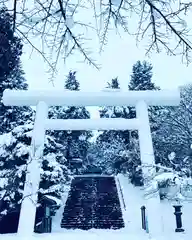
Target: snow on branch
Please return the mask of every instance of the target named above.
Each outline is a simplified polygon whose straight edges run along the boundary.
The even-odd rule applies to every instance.
[[[149,0],[145,0],[150,9],[149,11],[150,13],[151,20],[145,31],[143,37],[147,31],[149,26],[151,25],[152,29],[152,36],[151,34],[152,41],[147,51],[148,54],[154,47],[155,47],[158,53],[160,49],[159,45],[162,45],[166,50],[168,54],[173,55],[182,54],[182,55],[186,60],[188,64],[190,62],[189,53],[191,52],[192,48],[192,44],[188,37],[189,30],[187,28],[186,24],[187,24],[184,19],[179,18],[179,14],[185,10],[185,13],[191,6],[192,8],[192,3],[185,4],[184,7],[181,8],[175,12],[172,10],[171,3],[169,4],[165,2],[164,4],[166,9],[171,12],[171,14],[163,13],[163,12],[160,8],[155,5],[154,1]],[[166,35],[168,36],[172,35],[173,33],[177,39],[176,45],[172,48],[169,43],[166,39]],[[162,32],[161,28],[166,28],[166,32]],[[174,21],[177,20],[177,24],[175,27],[175,25]],[[161,1],[158,2],[161,4]],[[179,4],[182,5],[182,3]],[[165,33],[168,32],[168,34]]]

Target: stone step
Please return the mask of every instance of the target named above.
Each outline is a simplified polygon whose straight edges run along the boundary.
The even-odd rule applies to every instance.
[[[92,228],[103,229],[111,229],[109,228],[118,229],[124,227],[124,223],[121,210],[115,180],[113,176],[108,178],[104,177],[76,177],[71,184],[71,189],[68,196],[64,210],[61,225],[62,228],[73,229],[88,229]]]

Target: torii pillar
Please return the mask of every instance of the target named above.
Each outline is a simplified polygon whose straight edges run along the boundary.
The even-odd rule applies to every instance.
[[[5,106],[36,106],[36,116],[31,146],[32,151],[30,156],[24,191],[24,198],[22,204],[18,230],[18,234],[30,237],[34,230],[35,215],[36,209],[37,195],[39,187],[40,177],[40,166],[43,154],[45,130],[130,130],[138,130],[139,138],[141,161],[144,166],[143,169],[144,176],[149,179],[155,170],[154,167],[151,173],[146,165],[154,166],[155,162],[154,157],[153,147],[148,114],[148,106],[177,106],[180,102],[180,92],[177,90],[141,91],[116,92],[91,92],[69,91],[34,91],[5,90],[3,96],[3,102]],[[136,107],[136,119],[69,119],[65,120],[57,119],[47,119],[48,107],[51,106],[131,106]],[[149,230],[152,235],[156,236],[161,234],[161,219],[159,218],[158,207],[161,200],[157,194],[147,201],[147,206],[149,221]]]

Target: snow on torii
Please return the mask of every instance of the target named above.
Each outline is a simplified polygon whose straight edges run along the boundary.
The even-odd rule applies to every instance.
[[[179,105],[180,99],[180,92],[177,90],[140,91],[130,91],[126,92],[114,91],[92,92],[70,91],[53,91],[41,90],[37,91],[13,90],[5,90],[3,96],[3,103],[7,106],[36,106],[36,115],[31,146],[31,153],[29,161],[24,190],[24,198],[21,209],[18,231],[19,234],[31,235],[33,233],[36,209],[37,195],[40,179],[40,167],[44,144],[45,131],[49,129],[54,130],[134,130],[138,130],[139,136],[140,150],[141,160],[142,164],[154,164],[154,155],[149,121],[148,112],[148,106],[175,106]],[[136,119],[76,119],[74,120],[48,119],[48,106],[136,106]],[[154,211],[152,201],[148,206],[148,210]],[[151,219],[151,224],[158,224],[157,219]],[[143,174],[150,174],[146,168],[143,168]]]

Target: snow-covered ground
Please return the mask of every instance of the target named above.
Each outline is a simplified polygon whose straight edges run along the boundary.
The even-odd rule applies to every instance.
[[[161,236],[151,236],[151,235],[141,231],[135,231],[135,233],[131,233],[130,234],[129,229],[125,229],[121,230],[91,230],[87,231],[77,230],[62,230],[64,231],[59,233],[43,234],[35,234],[32,236],[20,236],[16,234],[5,234],[0,236],[0,239],[4,240],[36,240],[40,239],[51,240],[64,240],[62,239],[73,240],[104,240],[108,239],[113,240],[128,240],[126,239],[133,240],[149,240],[147,239],[156,240],[191,240],[191,235],[186,233],[161,234]]]
[[[67,197],[68,193],[66,193],[62,200],[63,204],[53,219],[53,233],[49,234],[33,234],[33,236],[20,236],[16,234],[12,234],[0,235],[0,239],[5,240],[36,240],[40,239],[51,240],[61,240],[65,239],[72,240],[104,240],[108,239],[113,240],[143,240],[147,239],[158,240],[191,240],[192,232],[191,224],[192,208],[192,203],[183,203],[183,213],[182,217],[183,221],[184,233],[175,233],[175,225],[176,227],[174,212],[172,205],[172,203],[164,201],[160,202],[160,212],[155,212],[154,210],[154,215],[160,214],[162,218],[162,227],[161,225],[162,233],[157,236],[153,236],[149,233],[148,235],[144,230],[141,229],[141,212],[140,208],[145,202],[142,195],[142,191],[137,187],[135,187],[129,183],[128,178],[122,175],[118,176],[120,183],[126,208],[125,210],[122,197],[120,193],[120,189],[118,189],[119,194],[125,222],[125,228],[120,230],[99,230],[93,229],[88,231],[76,230],[66,230],[60,228],[60,223],[63,210]],[[150,223],[149,228],[150,230]]]

